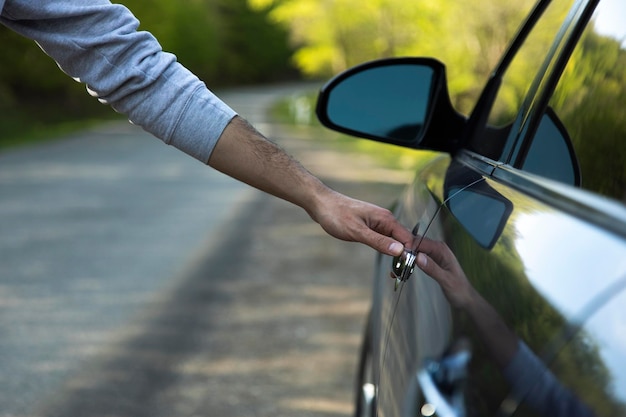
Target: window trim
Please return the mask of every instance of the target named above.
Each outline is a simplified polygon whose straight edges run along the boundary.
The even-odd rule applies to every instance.
[[[464,147],[473,152],[482,153],[489,158],[518,167],[522,166],[540,122],[544,111],[576,44],[600,0],[577,0],[571,5],[563,22],[555,34],[546,56],[535,76],[513,122],[507,127],[508,131],[506,141],[499,155],[485,155],[486,149],[480,145],[487,131],[487,122],[491,110],[500,89],[503,78],[510,65],[552,2],[552,0],[539,0],[523,23],[488,80],[469,118],[466,136],[462,139]]]
[[[592,192],[571,186],[537,175],[525,172],[509,165],[502,164],[496,167],[491,175],[492,179],[523,194],[558,210],[595,225],[611,233],[626,238],[626,209],[620,203]]]
[[[521,25],[520,28],[507,48],[488,79],[468,119],[468,125],[466,131],[466,136],[463,140],[464,147],[468,149],[472,142],[480,138],[487,124],[488,117],[501,86],[503,77],[513,60],[544,13],[550,4],[552,0],[538,0],[533,8]],[[502,159],[503,152],[498,159]]]
[[[505,162],[514,167],[518,168],[522,167],[535,137],[539,125],[566,66],[570,59],[572,54],[591,18],[600,0],[581,0],[571,8],[570,12],[560,30],[551,50],[550,54],[538,76],[533,83],[526,100],[523,104],[513,126],[519,125],[518,132],[510,132],[518,136],[512,141],[513,146]]]

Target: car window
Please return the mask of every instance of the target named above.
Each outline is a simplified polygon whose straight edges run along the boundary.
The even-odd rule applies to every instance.
[[[503,160],[511,150],[512,143],[507,146],[507,142],[512,142],[517,135],[511,134],[514,121],[520,110],[534,80],[546,58],[574,0],[556,0],[549,3],[521,46],[517,51],[502,75],[502,79],[492,105],[488,111],[486,128],[471,139],[470,149],[495,160]]]
[[[527,172],[534,173],[566,184],[580,186],[580,170],[570,137],[565,127],[552,108],[548,107],[542,116],[537,129],[524,158],[520,165],[521,169]]]
[[[563,73],[549,104],[551,108],[558,116],[571,140],[580,165],[582,179],[581,184],[583,188],[625,202],[626,197],[626,27],[618,20],[626,15],[626,3],[622,1],[608,0],[600,3],[574,51]],[[548,139],[547,135],[542,135],[538,132],[532,143]]]

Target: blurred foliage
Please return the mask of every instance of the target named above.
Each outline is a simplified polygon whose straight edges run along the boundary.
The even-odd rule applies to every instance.
[[[250,9],[245,0],[191,0],[181,3],[170,0],[157,0],[149,2],[138,0],[124,0],[123,4],[129,8],[141,21],[140,29],[149,31],[157,37],[165,50],[175,53],[181,62],[211,86],[275,81],[294,74],[289,64],[291,52],[288,46],[286,29],[269,23],[266,12]]]
[[[437,58],[446,64],[449,88],[456,109],[465,114],[470,113],[489,75],[525,17],[534,5],[536,0],[523,0],[515,2],[440,0],[436,2],[392,0],[247,0],[253,9],[266,11],[274,22],[285,27],[289,32],[291,44],[295,50],[294,63],[304,75],[314,78],[328,78],[350,67],[365,61],[398,56],[429,56]],[[619,41],[597,33],[592,24],[570,61],[552,103],[571,135],[581,164],[584,187],[626,202],[626,147],[623,141],[626,124],[626,53]],[[536,73],[541,66],[555,36],[573,1],[563,0],[550,5],[506,73],[489,121],[496,125],[507,125],[514,119]]]
[[[550,104],[556,111],[569,133],[580,162],[583,188],[626,202],[626,73],[626,51],[618,40],[598,35],[591,26],[585,33],[566,68]]]
[[[354,65],[365,61],[396,56],[432,56],[444,62],[448,69],[449,86],[457,109],[465,113],[469,112],[489,73],[494,67],[525,16],[534,4],[536,0],[521,0],[517,2],[497,2],[490,0],[463,2],[456,0],[442,0],[435,2],[408,2],[401,0],[371,0],[366,2],[354,0],[248,0],[252,7],[261,10],[268,10],[270,18],[289,29],[291,43],[296,50],[294,57],[295,64],[306,76],[327,78]]]
[[[166,50],[175,53],[182,62],[213,88],[245,83],[258,83],[294,77],[299,73],[311,78],[326,79],[351,66],[370,60],[395,56],[433,56],[446,64],[450,91],[457,110],[466,114],[470,112],[489,74],[536,0],[521,0],[516,2],[439,0],[435,2],[394,0],[191,0],[182,3],[171,0],[123,0],[124,4],[132,10],[141,21],[140,29],[153,32]],[[625,91],[624,52],[616,42],[591,30],[572,59],[552,103],[569,130],[581,161],[584,186],[623,199],[626,185],[626,155],[614,151],[625,130]],[[114,113],[85,94],[84,87],[68,80],[34,43],[18,36],[0,25],[0,40],[4,46],[0,77],[0,139],[20,135],[28,128],[46,126],[62,121],[99,117],[115,117]],[[552,30],[535,30],[531,36],[535,37],[520,53],[524,55],[507,74],[503,89],[498,95],[494,117],[510,118],[516,111],[527,90],[531,73],[541,65]],[[548,12],[540,24],[552,28],[563,20],[562,12]]]

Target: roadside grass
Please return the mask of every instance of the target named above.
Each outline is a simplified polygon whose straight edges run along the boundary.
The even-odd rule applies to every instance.
[[[21,104],[10,108],[3,108],[0,117],[0,151],[25,146],[57,140],[75,132],[95,126],[111,120],[123,120],[122,116],[116,113],[110,109],[100,105],[101,109],[95,109],[91,108],[86,111],[71,111],[52,104],[44,105]]]
[[[364,154],[373,157],[383,166],[387,168],[401,170],[413,170],[432,159],[436,153],[427,151],[420,151],[361,138],[357,138],[329,130],[320,124],[315,114],[315,106],[317,98],[317,92],[308,92],[302,94],[286,97],[276,102],[270,110],[272,118],[280,123],[316,129],[316,140],[324,140],[327,145],[340,152]]]

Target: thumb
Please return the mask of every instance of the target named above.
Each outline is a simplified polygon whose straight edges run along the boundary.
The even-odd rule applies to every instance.
[[[371,247],[380,253],[392,256],[398,256],[402,254],[404,250],[404,245],[392,238],[378,233],[373,231],[368,232],[370,233],[366,233],[364,243]]]
[[[443,271],[436,262],[433,261],[429,256],[422,252],[417,253],[417,264],[420,269],[432,278],[438,281]]]

